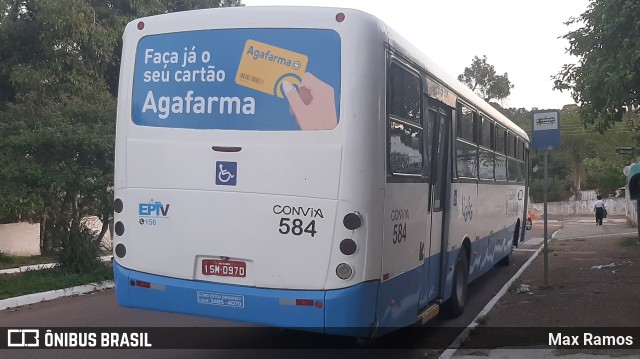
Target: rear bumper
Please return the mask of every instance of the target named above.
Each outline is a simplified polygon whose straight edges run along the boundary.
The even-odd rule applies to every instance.
[[[117,300],[120,306],[171,312],[280,327],[291,328],[323,333],[362,337],[370,335],[375,327],[376,303],[379,281],[364,282],[352,287],[335,290],[289,290],[260,288],[178,279],[148,274],[127,269],[114,262],[114,272]]]

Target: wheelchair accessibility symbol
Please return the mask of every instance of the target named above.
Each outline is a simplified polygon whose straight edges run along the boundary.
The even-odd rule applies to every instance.
[[[216,161],[216,185],[236,186],[237,180],[237,162],[230,162]]]

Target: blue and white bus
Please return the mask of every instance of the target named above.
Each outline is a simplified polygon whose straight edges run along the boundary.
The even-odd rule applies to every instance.
[[[442,70],[379,19],[358,10],[304,7],[246,7],[201,10],[152,16],[131,22],[125,29],[119,89],[116,144],[114,269],[118,303],[122,306],[172,312],[351,336],[370,337],[432,318],[440,312],[458,316],[464,308],[468,283],[498,264],[508,264],[513,246],[523,238],[526,217],[528,140],[526,133]]]

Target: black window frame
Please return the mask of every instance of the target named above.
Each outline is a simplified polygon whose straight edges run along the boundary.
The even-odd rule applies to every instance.
[[[386,151],[387,163],[387,175],[390,179],[389,182],[425,182],[428,180],[427,167],[425,162],[426,156],[424,142],[424,107],[425,103],[423,78],[420,72],[396,58],[392,58],[388,64],[387,92],[387,122],[386,126],[387,130],[387,147]],[[420,132],[420,139],[421,169],[420,173],[406,173],[394,171],[394,166],[392,160],[391,142],[392,136],[392,123],[394,122],[410,127]],[[395,94],[394,85],[395,76],[392,75],[394,66],[415,77],[418,88],[419,100],[418,107],[419,115],[417,121],[392,113],[394,107],[392,102]]]
[[[479,133],[479,126],[480,118],[476,109],[466,103],[459,100],[456,106],[457,113],[456,120],[455,148],[453,156],[453,170],[457,179],[472,180],[478,180],[479,176],[479,154],[480,148],[478,143]],[[474,164],[475,172],[473,176],[459,171],[459,161],[462,156],[459,152],[462,151],[462,147],[466,147],[465,150],[473,148],[475,149],[475,155]],[[464,109],[466,109],[471,116],[471,136],[469,136],[469,131],[463,131],[465,123],[469,121],[469,119],[463,117]],[[459,136],[463,134],[463,138]]]

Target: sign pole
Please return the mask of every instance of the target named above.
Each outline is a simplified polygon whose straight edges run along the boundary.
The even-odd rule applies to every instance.
[[[639,199],[637,200],[636,201],[636,215],[637,219],[636,226],[638,229],[638,237],[640,242],[640,199]]]
[[[547,215],[547,192],[548,188],[547,167],[547,156],[548,152],[546,149],[544,152],[544,189],[543,193],[544,207],[544,286],[548,286],[548,238]]]
[[[544,266],[544,287],[549,288],[548,267],[548,257],[549,247],[547,202],[548,190],[548,152],[560,148],[560,110],[542,110],[540,111],[533,111],[532,122],[532,148],[544,151],[544,186],[543,190],[544,208]]]

